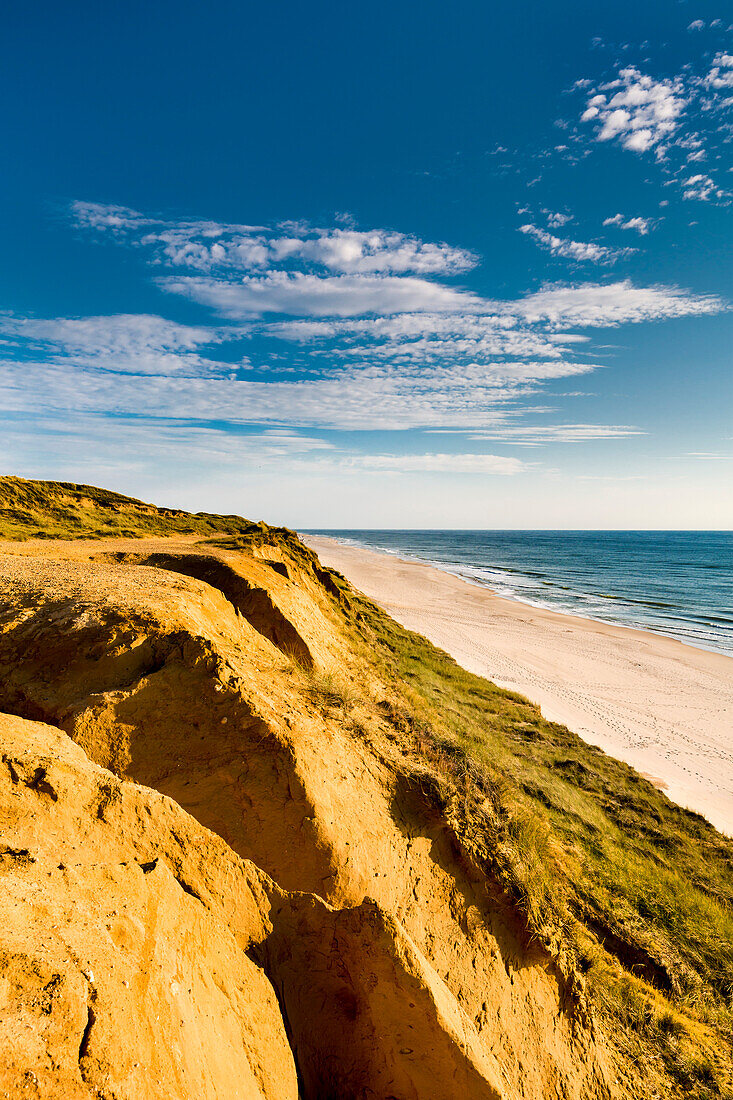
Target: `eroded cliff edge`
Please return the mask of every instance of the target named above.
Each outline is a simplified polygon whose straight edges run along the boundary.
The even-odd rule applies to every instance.
[[[366,605],[292,536],[253,525],[217,542],[196,537],[3,544],[0,571],[0,868],[3,879],[0,930],[0,1045],[7,1054],[0,1072],[0,1095],[52,1097],[298,1097],[491,1098],[636,1096],[644,1073],[660,1096],[685,1088],[664,1065],[637,1065],[585,988],[589,941],[654,999],[699,978],[679,952],[597,909],[589,896],[567,907],[548,881],[564,872],[539,828],[520,833],[506,804],[501,774],[473,765],[449,738],[440,739],[420,720],[408,680],[395,681],[374,648],[392,643],[375,635]]]

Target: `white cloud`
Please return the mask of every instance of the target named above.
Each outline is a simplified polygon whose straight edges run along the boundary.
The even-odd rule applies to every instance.
[[[104,481],[119,489],[170,505],[240,510],[255,517],[263,511],[271,522],[276,518],[272,507],[282,508],[281,492],[290,482],[303,505],[303,496],[321,484],[357,479],[360,489],[392,477],[446,475],[504,479],[533,467],[514,457],[465,453],[361,454],[338,447],[317,437],[278,430],[233,432],[229,429],[202,427],[155,418],[97,418],[77,413],[69,417],[39,417],[32,426],[22,422],[9,423],[0,440],[0,458],[6,468],[27,477],[54,477],[72,481]],[[223,489],[219,504],[210,497],[218,484]],[[195,493],[191,500],[180,499],[181,488]],[[260,485],[260,503],[253,500],[252,489]],[[277,502],[272,500],[272,481],[278,484]],[[232,505],[232,488],[242,493]],[[312,522],[312,501],[307,507]],[[173,500],[168,486],[174,486]]]
[[[200,220],[173,221],[148,217],[124,207],[76,201],[70,209],[79,226],[99,231],[111,231],[136,246],[150,249],[155,262],[191,268],[208,273],[216,270],[259,271],[298,262],[345,274],[391,274],[454,275],[474,268],[478,258],[473,252],[445,244],[425,242],[414,236],[382,229],[359,231],[351,227],[317,228],[303,223],[289,222],[273,228],[243,225],[229,225]]]
[[[661,150],[672,137],[687,105],[682,79],[678,78],[657,81],[630,65],[620,70],[617,79],[590,91],[581,121],[594,123],[596,141],[617,141],[626,149],[641,153],[656,147]]]
[[[269,375],[267,381],[229,375],[194,361],[189,346],[203,340],[206,330],[152,327],[156,341],[182,345],[166,353],[165,368],[134,370],[134,352],[125,346],[125,373],[112,373],[107,366],[117,353],[108,331],[119,325],[119,318],[106,327],[99,318],[83,332],[84,353],[75,350],[81,338],[75,332],[65,353],[55,343],[52,355],[33,356],[41,332],[35,331],[33,345],[19,348],[20,358],[7,358],[0,365],[0,406],[9,412],[95,413],[258,425],[364,430],[378,425],[384,430],[448,426],[478,428],[495,425],[501,409],[526,407],[525,399],[547,380],[580,375],[599,368],[596,363],[567,356],[583,335],[561,331],[568,326],[591,327],[718,312],[725,306],[717,297],[693,296],[672,287],[637,288],[627,281],[613,284],[550,287],[519,300],[481,303],[487,314],[446,316],[457,330],[465,323],[468,343],[451,340],[447,331],[439,349],[419,346],[415,355],[400,355],[404,349],[400,326],[412,333],[416,315],[328,322],[324,340],[347,339],[350,334],[337,331],[340,324],[386,326],[394,323],[392,352],[371,356],[367,345],[351,366],[335,366],[327,357],[316,373],[297,378]],[[501,338],[502,325],[521,342],[504,358],[491,359],[480,343],[482,322],[493,324],[493,336]],[[537,338],[543,358],[516,357],[522,342]],[[150,351],[146,345],[139,354],[145,369]],[[98,332],[100,351],[91,346],[92,333]],[[352,335],[364,337],[371,330],[360,328]],[[177,354],[183,358],[180,368],[173,362]]]
[[[628,218],[619,213],[603,220],[603,226],[617,226],[624,230],[635,230],[641,235],[647,235],[654,224],[652,219],[644,218],[640,216]]]
[[[636,216],[630,218],[622,224],[621,228],[625,230],[635,230],[641,235],[647,235],[649,232],[652,224],[651,220],[640,216]]]
[[[360,274],[378,273],[457,274],[475,266],[476,257],[468,251],[422,241],[402,234],[377,230],[369,232],[342,229],[302,231],[298,235],[270,236],[261,233],[245,236],[236,233],[226,236],[228,228],[221,229],[214,241],[203,239],[198,227],[180,226],[144,235],[142,245],[163,245],[160,256],[174,266],[185,266],[208,272],[218,269],[259,270],[278,264],[298,261],[338,272]]]
[[[74,369],[54,363],[0,361],[0,402],[6,413],[95,413],[120,416],[140,416],[278,427],[291,426],[348,430],[394,430],[443,425],[480,427],[503,405],[516,399],[523,391],[522,380],[459,367],[435,371],[358,367],[333,371],[325,377],[285,380],[254,381],[250,379],[113,375],[100,371]],[[521,370],[515,363],[514,374],[533,375],[532,369]]]
[[[683,187],[683,199],[688,200],[710,201],[724,197],[725,193],[718,187],[710,176],[706,174],[696,174],[686,178],[682,181]]]
[[[235,431],[154,417],[101,417],[76,411],[70,415],[37,415],[31,421],[20,419],[5,423],[0,441],[0,458],[6,468],[30,476],[46,477],[51,476],[65,480],[99,481],[101,476],[119,479],[120,488],[129,491],[131,478],[140,473],[154,481],[161,477],[180,476],[183,469],[211,481],[232,476],[239,478],[248,471],[290,471],[314,463],[332,463],[335,469],[345,456],[329,441],[295,432],[276,429],[260,431]]]
[[[733,55],[723,52],[718,52],[714,58],[713,65],[704,80],[706,87],[716,90],[733,90]]]
[[[686,457],[689,457],[701,460],[729,461],[733,461],[733,454],[725,454],[710,452],[688,452]]]
[[[0,317],[4,359],[0,366],[0,408],[17,415],[128,417],[175,420],[186,426],[228,424],[235,434],[257,426],[263,448],[305,447],[301,430],[446,429],[504,432],[491,437],[525,445],[549,441],[612,438],[622,430],[614,426],[556,425],[522,429],[516,418],[533,411],[527,400],[552,380],[584,375],[600,368],[581,329],[719,312],[725,304],[711,296],[697,296],[673,287],[635,288],[630,281],[551,286],[517,300],[489,299],[439,280],[464,254],[447,246],[428,246],[407,237],[378,232],[371,236],[348,229],[314,231],[296,223],[282,224],[275,233],[254,226],[222,227],[213,222],[173,223],[122,208],[78,204],[78,220],[149,249],[157,263],[167,249],[214,248],[219,241],[251,251],[215,274],[165,273],[157,281],[167,291],[196,301],[237,322],[186,326],[152,315],[49,319]],[[561,255],[606,263],[615,252],[602,246],[561,240],[531,226],[524,230]],[[251,250],[261,246],[269,265],[276,250],[281,264],[242,274],[242,266],[261,262]],[[236,341],[250,339],[254,363],[235,358]],[[335,271],[339,268],[365,264],[381,270]],[[465,461],[487,463],[490,456],[470,456]],[[416,275],[418,263],[436,268]],[[283,354],[283,340],[299,344]],[[444,456],[430,457],[434,472]],[[310,270],[317,261],[327,273]],[[309,450],[324,450],[314,441]]]
[[[209,373],[231,370],[231,365],[220,364],[197,353],[199,348],[220,343],[236,334],[231,330],[179,324],[154,315],[134,314],[93,317],[45,319],[0,315],[0,333],[26,348],[42,351],[48,360],[118,372],[129,372],[137,374]]]
[[[448,362],[463,358],[475,364],[496,369],[500,366],[495,360],[520,358],[523,370],[528,357],[546,358],[557,364],[556,368],[548,364],[541,371],[543,377],[548,377],[547,372],[556,369],[564,373],[570,373],[570,364],[562,358],[567,349],[553,342],[549,334],[515,329],[494,332],[478,337],[457,332],[455,336],[429,335],[416,339],[394,338],[382,343],[368,343],[344,344],[335,353],[342,357],[359,358],[363,360],[388,359],[396,363],[441,361]],[[532,362],[531,369],[540,372],[539,364]],[[471,329],[468,317],[464,319],[466,329]],[[505,365],[510,370],[511,362]]]
[[[494,440],[501,439],[516,445],[535,446],[544,443],[580,443],[601,439],[620,438],[645,434],[637,428],[621,425],[575,424],[529,425],[519,425],[502,424],[491,430],[469,434],[468,438],[472,440]]]
[[[236,326],[187,326],[149,315],[46,319],[0,318],[0,329],[6,334],[6,354],[0,386],[3,408],[17,412],[44,411],[153,416],[258,425],[365,429],[377,423],[385,429],[496,424],[497,408],[522,406],[524,398],[549,380],[577,376],[598,369],[598,364],[578,354],[589,338],[567,327],[594,327],[716,312],[726,307],[718,298],[695,296],[673,287],[637,288],[629,282],[549,287],[516,301],[489,300],[412,277],[341,276],[325,278],[281,274],[239,283],[205,280],[213,306],[233,312],[295,309],[307,315],[303,320],[243,323]],[[240,372],[215,357],[218,346],[248,333],[302,342],[307,354],[297,369],[275,361],[263,381],[251,369]],[[193,280],[183,279],[187,293]]]
[[[274,322],[263,326],[261,330],[264,334],[306,345],[326,343],[327,354],[354,359],[389,359],[395,363],[438,360],[449,362],[462,358],[483,364],[497,358],[548,358],[556,360],[568,355],[568,348],[584,343],[588,338],[580,334],[545,333],[519,324],[516,318],[505,312],[507,303],[489,303],[485,306],[493,312],[482,314],[450,313],[411,313],[380,317],[343,320]]]
[[[557,212],[551,212],[547,214],[547,223],[553,228],[558,228],[563,226],[573,220],[573,216]]]
[[[576,376],[598,369],[598,364],[570,354],[588,339],[582,334],[561,331],[569,325],[587,327],[716,312],[725,307],[717,298],[692,296],[674,288],[636,288],[629,282],[552,287],[515,301],[482,303],[488,314],[413,314],[307,323],[319,359],[303,366],[300,379],[271,373],[265,382],[247,373],[233,375],[230,365],[206,358],[203,349],[242,331],[179,326],[152,316],[19,321],[16,317],[3,319],[12,335],[0,375],[0,404],[8,412],[70,412],[149,416],[258,425],[367,429],[378,423],[383,430],[448,426],[486,427],[504,406],[523,406],[524,398],[548,380]],[[263,326],[273,336],[278,326]]]
[[[699,31],[705,29],[705,23],[702,19],[698,19],[691,22],[687,27],[688,31]]]
[[[492,454],[445,454],[370,454],[354,462],[369,470],[379,470],[391,473],[503,474],[517,474],[527,470],[527,464],[519,460],[506,455]]]
[[[456,274],[474,267],[478,258],[466,250],[423,242],[399,233],[379,231],[365,232],[335,229],[330,231],[318,230],[315,236],[294,242],[290,254],[321,265],[331,270],[347,273],[397,273],[414,272],[420,274]],[[275,248],[278,242],[272,242]]]
[[[122,206],[89,202],[77,200],[71,204],[72,213],[77,223],[83,227],[101,230],[123,231],[132,230],[140,230],[152,224],[151,220],[138,212]]]
[[[530,224],[526,224],[519,227],[519,231],[526,235],[531,236],[541,246],[547,249],[554,255],[579,261],[590,262],[598,264],[611,264],[622,258],[631,254],[634,249],[615,249],[589,242],[581,242],[569,239],[559,238],[540,228]]]
[[[373,313],[390,314],[408,311],[454,311],[480,309],[481,301],[475,295],[412,276],[399,277],[366,275],[346,276],[319,276],[307,273],[272,271],[260,277],[248,276],[236,282],[194,277],[166,277],[159,282],[168,291],[182,295],[211,307],[229,318],[252,318],[267,313],[280,313],[294,316],[347,317]]]
[[[629,279],[613,283],[549,287],[512,303],[511,309],[530,324],[545,322],[555,326],[611,327],[621,324],[718,313],[729,308],[723,300],[713,295],[693,295],[679,288],[666,286],[648,287],[635,287]]]
[[[583,130],[596,142],[613,142],[628,150],[643,154],[653,152],[660,170],[669,183],[685,187],[684,175],[705,160],[711,167],[712,185],[705,190],[703,201],[727,204],[731,198],[730,192],[715,180],[715,171],[722,165],[731,135],[730,120],[723,115],[733,107],[733,55],[720,50],[710,62],[704,54],[698,61],[685,64],[676,75],[658,80],[633,66],[619,67],[615,79],[587,87],[577,82],[572,89],[585,91],[585,105],[580,116],[580,126],[570,128],[576,147],[583,145]],[[690,193],[685,198],[700,198],[695,188],[687,188]],[[691,29],[702,29],[702,20],[690,24]],[[721,24],[715,19],[708,25],[713,28]],[[588,155],[587,147],[580,155]]]
[[[512,475],[520,473],[527,469],[527,465],[517,458],[487,454],[435,453],[399,455],[380,454],[365,456],[354,463],[367,469],[400,473],[426,472]]]

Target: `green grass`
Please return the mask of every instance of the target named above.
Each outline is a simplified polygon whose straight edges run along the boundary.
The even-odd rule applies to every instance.
[[[651,1051],[661,1058],[676,1095],[731,1096],[733,1002],[733,844],[697,815],[679,808],[631,768],[584,742],[564,727],[544,720],[537,706],[470,673],[418,635],[405,630],[365,599],[352,595],[355,626],[365,653],[375,660],[403,703],[392,703],[396,724],[410,727],[420,753],[460,790],[475,789],[474,805],[489,804],[505,873],[537,932],[553,926],[570,935],[579,968],[587,972],[588,987],[624,1054],[638,1062]]]
[[[12,541],[70,539],[171,537],[179,535],[194,535],[221,549],[247,551],[264,544],[275,544],[286,549],[295,563],[324,576],[313,553],[301,543],[294,532],[282,527],[271,527],[263,522],[253,522],[237,515],[222,515],[206,513],[191,513],[177,509],[163,508],[107,490],[81,484],[29,480],[8,476],[0,478],[0,539]]]
[[[162,508],[103,489],[70,483],[26,480],[14,477],[0,477],[0,538],[9,540],[44,539],[78,539],[83,538],[168,536],[183,534],[245,536],[264,527],[237,516],[224,516]]]

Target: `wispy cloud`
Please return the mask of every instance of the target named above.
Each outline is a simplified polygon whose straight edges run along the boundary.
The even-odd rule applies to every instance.
[[[80,201],[72,204],[72,214],[80,226],[101,231],[107,231],[136,245],[150,249],[155,261],[205,272],[220,270],[251,271],[298,263],[345,274],[383,274],[454,275],[472,269],[479,258],[469,250],[438,243],[424,242],[416,237],[384,229],[364,231],[339,226],[323,229],[300,222],[286,222],[274,227],[223,224],[202,220],[172,220],[149,217],[127,208]]]
[[[199,349],[219,344],[237,335],[234,329],[183,325],[154,315],[134,314],[93,317],[44,319],[0,314],[0,333],[5,339],[6,347],[13,344],[27,352],[41,352],[46,362],[103,370],[108,372],[165,375],[182,373],[211,375],[232,370],[231,364],[223,364],[199,353]]]
[[[605,265],[614,263],[618,260],[632,254],[634,250],[626,248],[622,249],[615,249],[602,245],[590,242],[582,242],[570,239],[559,238],[545,230],[531,224],[525,224],[519,227],[520,232],[531,237],[542,247],[548,250],[554,255],[578,261]]]
[[[328,258],[317,272],[303,252],[282,252],[281,266],[254,271],[245,266],[261,262],[248,254],[214,272],[182,273],[179,254],[168,255],[162,232],[181,241],[194,233],[210,242],[222,239],[215,223],[162,221],[124,208],[77,204],[74,217],[92,230],[141,249],[155,264],[157,283],[166,293],[189,298],[213,310],[212,324],[185,325],[149,314],[50,319],[1,316],[0,405],[8,415],[115,419],[115,423],[168,423],[167,435],[177,446],[186,430],[197,447],[220,445],[222,425],[233,433],[232,454],[246,454],[240,433],[257,429],[262,448],[324,450],[312,432],[381,430],[386,431],[461,429],[476,432],[475,442],[494,440],[522,446],[616,438],[637,430],[616,425],[552,424],[552,413],[537,414],[533,396],[554,380],[585,375],[601,368],[588,333],[601,327],[715,313],[727,307],[719,298],[692,294],[677,287],[635,287],[631,282],[555,284],[518,299],[492,299],[447,282],[456,263],[445,245],[439,273],[395,272],[397,251],[407,247],[413,265],[431,250],[401,235],[357,242],[354,262],[392,248],[392,267],[348,273],[331,271]],[[336,229],[317,233],[292,222],[275,237],[256,227],[235,227],[241,238],[266,237],[268,266],[273,264],[272,241],[334,242]],[[432,452],[427,456],[381,457],[370,468],[406,470],[411,462],[436,473],[449,458]],[[499,473],[501,456],[469,455],[451,468]]]
[[[724,454],[712,452],[688,452],[686,457],[690,457],[700,460],[723,461],[733,461],[733,454]]]
[[[294,379],[215,378],[113,374],[102,371],[75,369],[57,363],[0,361],[0,400],[6,413],[44,410],[55,413],[98,413],[103,415],[161,417],[208,422],[349,430],[394,430],[449,425],[476,427],[491,422],[498,408],[515,403],[543,379],[587,372],[593,367],[580,363],[555,364],[507,363],[490,370],[458,364],[442,367],[356,366],[331,370],[325,376]]]
[[[48,476],[51,471],[57,478],[75,480],[86,474],[89,480],[99,479],[100,471],[110,471],[116,478],[143,475],[150,477],[178,477],[183,459],[193,476],[208,478],[251,470],[289,471],[315,463],[337,463],[344,456],[329,441],[290,430],[272,429],[244,432],[153,416],[98,416],[77,411],[69,414],[37,414],[31,419],[20,417],[4,422],[0,445],[0,456],[6,469],[13,470],[21,467],[32,476]]]
[[[495,429],[469,434],[468,439],[494,441],[500,439],[519,445],[532,446],[549,443],[580,443],[603,439],[622,438],[645,434],[641,429],[624,425],[572,424],[528,425],[524,424],[499,424]]]
[[[528,469],[528,464],[514,457],[469,453],[424,453],[393,455],[379,454],[366,456],[355,461],[364,468],[388,472],[411,473],[417,472],[515,475]]]
[[[409,313],[356,319],[296,320],[266,323],[260,330],[268,335],[306,345],[330,341],[331,354],[344,357],[411,359],[429,359],[440,358],[444,361],[462,356],[481,362],[497,357],[512,358],[526,357],[560,359],[568,354],[567,349],[587,343],[588,337],[577,333],[549,333],[521,325],[510,312],[511,303],[483,302],[483,307],[494,311],[485,313]]]
[[[292,316],[349,317],[375,313],[383,315],[412,311],[460,311],[480,308],[481,302],[475,295],[415,276],[360,275],[320,276],[304,272],[271,271],[260,277],[246,276],[236,281],[209,278],[172,276],[161,279],[160,284],[164,289],[212,307],[220,314],[232,318],[252,318],[267,313],[287,314]]]
[[[48,476],[50,471],[64,480],[99,479],[101,473],[117,482],[179,482],[182,455],[193,479],[209,485],[236,475],[239,483],[261,476],[281,479],[304,478],[351,478],[417,477],[440,475],[511,477],[533,469],[534,465],[512,456],[470,452],[379,453],[366,455],[319,438],[281,429],[235,432],[228,428],[202,426],[159,418],[117,417],[110,432],[110,420],[77,413],[72,416],[39,416],[31,424],[23,420],[6,423],[0,442],[0,457],[6,469],[22,469],[27,476]]]
[[[606,284],[588,284],[548,287],[514,303],[512,308],[529,323],[545,322],[553,326],[612,327],[623,324],[719,313],[728,309],[727,304],[717,295],[693,295],[679,288],[667,286],[637,287],[629,280]]]
[[[77,224],[84,227],[122,234],[129,230],[144,231],[150,226],[156,224],[155,220],[145,216],[130,208],[118,205],[106,204],[76,200],[71,205],[70,209]]]
[[[155,334],[153,347],[126,348],[120,361],[108,334],[119,326],[119,318],[110,318],[110,324],[75,322],[85,334],[82,355],[71,342],[65,353],[58,339],[70,322],[32,322],[32,346],[20,345],[1,363],[0,398],[6,411],[77,412],[176,418],[201,421],[356,430],[379,428],[394,430],[424,427],[459,426],[478,428],[496,425],[498,409],[522,406],[527,396],[548,380],[585,374],[599,368],[591,360],[570,357],[567,350],[584,346],[583,335],[561,331],[567,325],[592,328],[646,320],[718,312],[723,306],[719,299],[691,296],[670,288],[639,288],[623,283],[551,287],[514,302],[484,302],[484,309],[493,308],[494,336],[501,334],[502,321],[513,339],[538,342],[539,358],[485,356],[473,325],[489,318],[458,315],[451,318],[455,329],[466,323],[468,336],[464,347],[438,333],[435,346],[425,336],[404,338],[396,317],[380,319],[382,326],[393,320],[397,326],[390,339],[382,328],[374,356],[365,344],[346,366],[334,356],[350,341],[370,334],[361,323],[335,320],[308,334],[325,361],[301,371],[302,378],[277,377],[277,371],[263,380],[186,350],[159,352],[159,328],[145,321]],[[207,330],[180,332],[164,337],[185,344],[203,342]],[[42,331],[49,333],[46,355],[40,341]],[[92,332],[98,333],[99,345],[91,346]]]

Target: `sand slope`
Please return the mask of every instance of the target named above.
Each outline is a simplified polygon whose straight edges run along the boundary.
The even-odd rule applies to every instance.
[[[619,1082],[601,1030],[592,1022],[581,976],[560,932],[549,923],[543,937],[529,929],[526,912],[500,879],[484,837],[494,840],[497,823],[477,800],[481,828],[463,824],[471,796],[443,794],[384,712],[317,704],[318,669],[336,669],[386,702],[389,689],[351,648],[334,583],[311,556],[281,541],[243,553],[173,540],[29,542],[0,545],[0,919],[0,1097],[103,1097],[107,1100],[265,1100],[390,1097],[402,1100],[515,1100],[555,1096],[575,1100],[637,1096]]]
[[[539,703],[546,717],[565,724],[588,740],[652,778],[672,799],[706,816],[716,827],[733,836],[733,658],[706,652],[658,635],[535,608],[506,599],[426,565],[347,546],[321,536],[306,536],[303,541],[316,551],[324,564],[334,567],[405,626],[420,633],[452,655],[464,667]]]

